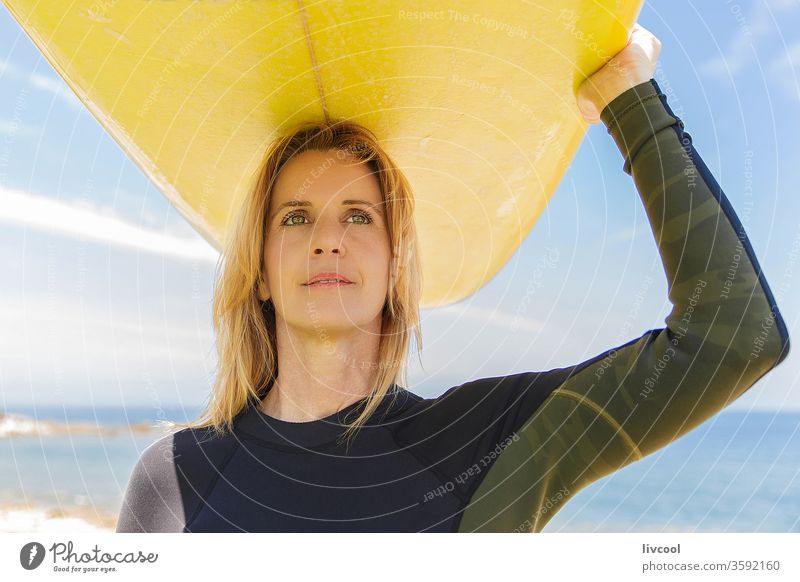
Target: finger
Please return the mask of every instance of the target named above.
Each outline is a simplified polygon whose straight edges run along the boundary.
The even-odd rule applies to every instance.
[[[632,26],[631,31],[631,35],[635,34],[639,36],[653,36],[651,31],[650,31],[641,25],[637,22]]]
[[[641,32],[637,33],[637,38],[640,42],[649,44],[655,47],[660,48],[662,42],[656,36],[649,31],[643,29]]]
[[[648,44],[654,44],[652,40],[657,40],[655,36],[647,29],[637,24],[631,30],[628,44],[635,43],[647,45]]]
[[[639,44],[643,42],[648,36],[653,36],[646,29],[637,23],[635,23],[632,27],[629,33],[627,44],[629,46],[635,43]]]
[[[657,58],[659,54],[661,46],[660,40],[651,32],[636,22],[632,27],[628,44],[637,43],[644,47],[650,47],[651,57],[653,58]]]

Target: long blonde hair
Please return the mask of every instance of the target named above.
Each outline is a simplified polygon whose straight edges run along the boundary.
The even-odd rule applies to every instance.
[[[382,312],[382,324],[376,384],[357,418],[347,426],[344,436],[352,436],[371,415],[395,383],[402,387],[407,384],[406,368],[412,329],[416,340],[418,356],[422,346],[419,310],[422,281],[422,273],[414,221],[414,202],[410,186],[405,176],[380,145],[371,131],[352,121],[304,122],[272,143],[254,176],[253,184],[228,232],[218,267],[213,300],[213,323],[217,340],[218,366],[216,380],[209,400],[199,419],[192,423],[170,423],[173,428],[212,428],[219,436],[231,430],[234,418],[254,399],[262,400],[278,375],[275,310],[271,297],[262,303],[257,295],[262,270],[267,216],[274,185],[280,171],[290,159],[308,150],[341,150],[354,155],[358,163],[367,163],[380,182],[393,258],[388,293]]]

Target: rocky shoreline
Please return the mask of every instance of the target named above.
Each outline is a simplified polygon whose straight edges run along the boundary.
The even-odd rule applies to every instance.
[[[46,437],[50,436],[65,435],[115,436],[131,432],[138,433],[146,433],[163,430],[161,426],[154,424],[140,423],[113,426],[90,423],[65,423],[49,420],[38,420],[24,415],[8,413],[0,413],[0,438],[38,436]]]

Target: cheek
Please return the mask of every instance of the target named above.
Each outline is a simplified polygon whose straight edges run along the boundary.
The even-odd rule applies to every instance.
[[[364,227],[359,227],[353,226],[346,232],[346,236],[354,243],[367,246],[374,251],[379,248],[379,253],[388,252],[389,244],[389,238],[388,233],[382,226]]]
[[[388,246],[376,246],[374,243],[369,253],[368,252],[370,270],[374,275],[375,283],[382,286],[388,284],[388,280],[391,267],[391,258]]]
[[[349,244],[349,248],[353,249],[358,252],[360,256],[368,257],[371,266],[388,260],[390,253],[390,247],[388,235],[385,231],[374,231],[372,232],[353,232],[346,240]]]
[[[291,262],[287,252],[292,247],[278,237],[267,243],[264,253],[264,260],[265,266],[269,279],[272,284],[280,284],[282,277],[282,273],[285,271],[287,262]]]

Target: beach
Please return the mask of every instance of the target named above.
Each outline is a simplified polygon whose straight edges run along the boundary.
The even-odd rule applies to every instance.
[[[149,409],[125,409],[38,407],[0,413],[0,532],[15,533],[54,532],[113,532],[126,485],[134,465],[144,448],[167,432],[160,422],[165,417],[188,419],[196,410],[183,414],[175,410],[166,412]]]
[[[23,505],[7,504],[0,508],[0,532],[11,533],[24,533],[43,532],[47,533],[84,532],[113,532],[116,524],[117,515],[92,508],[73,507],[68,509],[51,508],[47,509]]]

